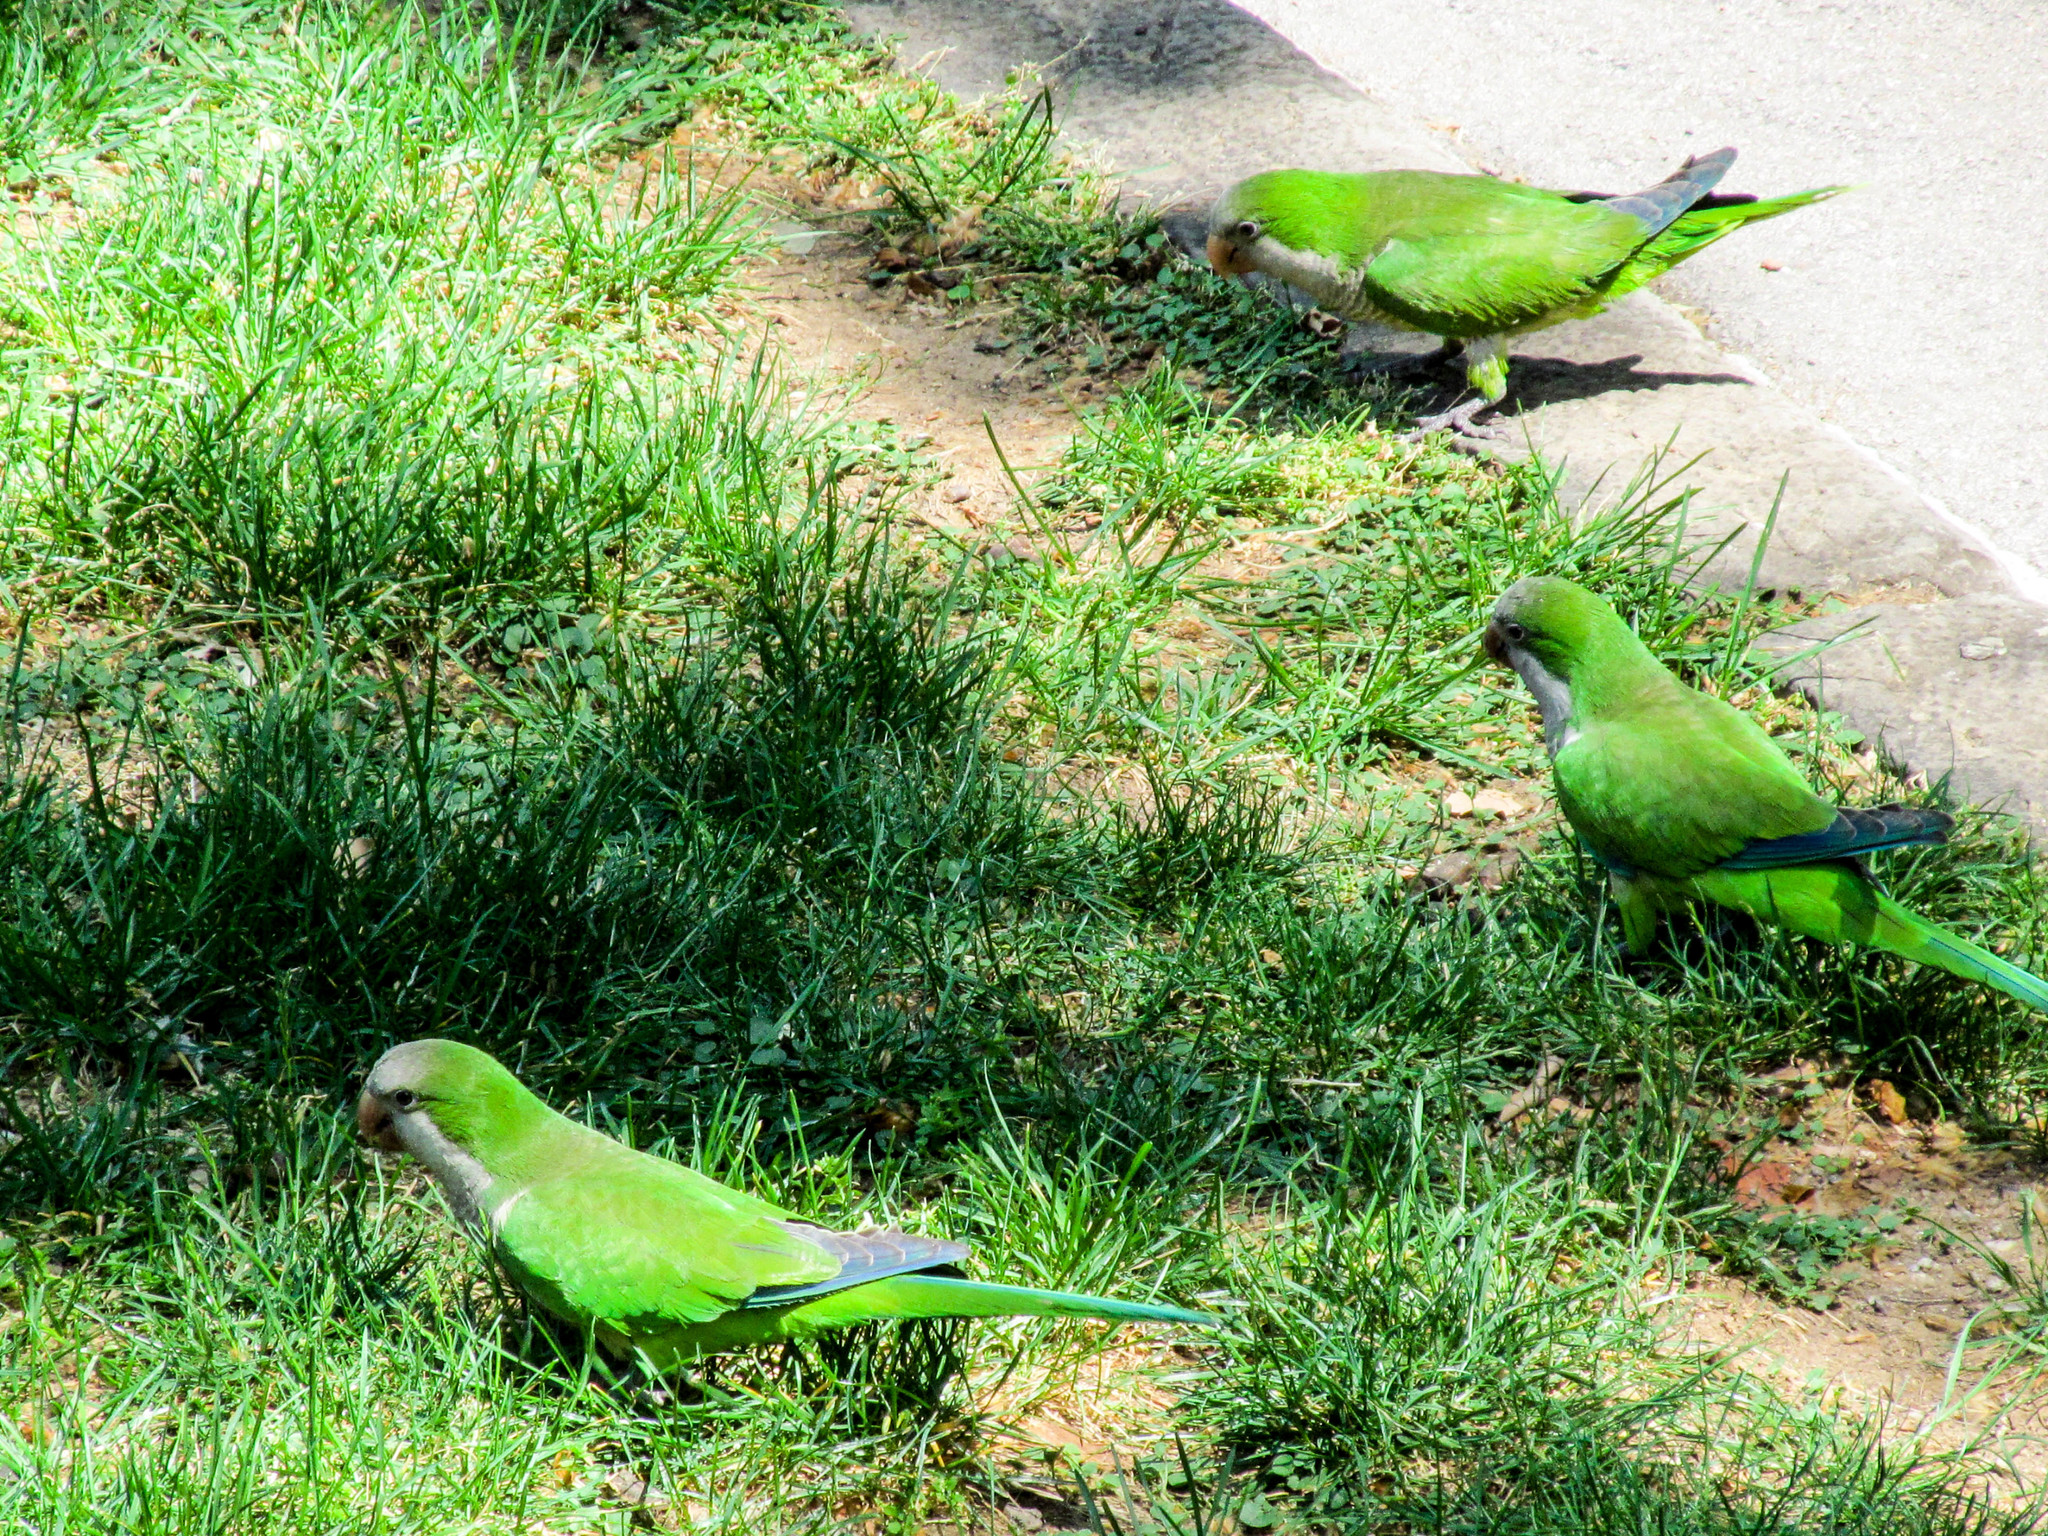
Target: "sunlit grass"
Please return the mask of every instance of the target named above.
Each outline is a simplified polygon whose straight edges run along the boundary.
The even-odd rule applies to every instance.
[[[1641,1297],[1716,1262],[1791,1292],[1811,1284],[1785,1234],[1732,1213],[1709,1122],[1743,1072],[1807,1052],[1903,1077],[1985,1127],[2041,1086],[2039,1025],[1949,976],[1727,929],[1625,967],[1599,881],[1537,802],[1545,766],[1528,701],[1473,649],[1492,595],[1534,569],[1599,585],[1687,675],[1754,707],[1831,792],[1866,801],[1904,792],[1841,723],[1774,695],[1746,640],[1773,613],[1684,584],[1701,559],[1665,466],[1598,519],[1560,503],[1552,478],[1395,441],[1398,399],[1346,387],[1298,320],[1182,266],[1055,149],[1035,89],[963,107],[802,6],[662,10],[630,51],[601,7],[223,6],[28,5],[0,52],[0,157],[20,191],[0,239],[0,569],[9,736],[0,748],[0,1215],[0,1525],[13,1529],[345,1531],[960,1528],[1030,1497],[1096,1529],[1799,1532],[2020,1532],[2032,1514],[1976,1507],[1973,1465],[1779,1395],[1723,1360],[1671,1358]],[[1049,1322],[868,1329],[814,1348],[728,1359],[656,1393],[535,1325],[418,1179],[354,1148],[347,1104],[377,1052],[426,1033],[476,1040],[571,1114],[823,1220],[888,1222],[970,1240],[984,1277],[1220,1308],[1227,1337]],[[1049,556],[992,568],[941,538],[841,504],[848,473],[927,474],[906,438],[797,407],[746,327],[760,157],[847,190],[843,222],[949,279],[947,305],[989,302],[1051,362],[1129,378],[1015,514]],[[2044,904],[2016,835],[1973,812],[1951,846],[1886,859],[1901,900],[2039,956]],[[1490,1115],[1549,1055],[1626,1089],[1601,1116],[1508,1136]],[[1492,858],[1512,842],[1514,877],[1425,900],[1410,877],[1448,850]],[[1018,1448],[1053,1413],[1082,1422],[1117,1458]],[[1497,783],[1529,796],[1523,816],[1449,806]],[[2025,1318],[1995,1347],[2018,1360],[2039,1334]]]

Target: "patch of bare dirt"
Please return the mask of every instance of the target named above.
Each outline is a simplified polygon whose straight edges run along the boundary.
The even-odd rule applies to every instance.
[[[979,1406],[1004,1426],[992,1444],[1005,1495],[991,1522],[992,1530],[1027,1532],[1092,1528],[1079,1489],[1083,1477],[1097,1496],[1132,1493],[1127,1479],[1118,1477],[1134,1443],[1165,1443],[1172,1433],[1175,1396],[1161,1384],[1162,1374],[1184,1370],[1200,1356],[1193,1349],[1125,1330],[1126,1342],[1089,1357],[1056,1379],[1011,1375]]]
[[[1896,1232],[1869,1256],[1834,1269],[1829,1306],[1788,1306],[1738,1278],[1718,1277],[1692,1289],[1678,1333],[1687,1344],[1746,1351],[1745,1365],[1885,1424],[1892,1436],[1922,1434],[1939,1449],[1972,1443],[2010,1465],[2009,1493],[2048,1477],[2048,1405],[2038,1392],[2048,1357],[2022,1330],[2039,1327],[2048,1284],[2048,1248],[2040,1219],[2048,1216],[2048,1166],[2014,1146],[1973,1144],[1953,1121],[1907,1119],[1905,1098],[1887,1082],[1871,1082],[1859,1089],[1831,1088],[1806,1101],[1803,1114],[1784,1114],[1785,1132],[1750,1160],[1734,1184],[1735,1199],[1750,1208],[1846,1218],[1876,1208],[1906,1215]],[[1813,1080],[1815,1068],[1798,1063],[1779,1074],[1788,1088]],[[2017,1289],[1992,1259],[2010,1266]]]
[[[759,301],[788,355],[793,373],[817,391],[858,398],[857,415],[930,438],[927,451],[945,471],[939,485],[913,494],[907,506],[931,526],[980,545],[1009,523],[1015,494],[990,435],[1022,480],[1056,462],[1073,435],[1075,411],[1108,395],[1111,383],[1091,378],[1052,383],[1039,360],[1028,356],[1004,333],[1002,305],[976,305],[959,312],[937,293],[919,295],[901,279],[871,287],[872,240],[826,233],[804,254],[785,253],[755,273]]]
[[[847,220],[846,184],[767,174],[751,183],[764,205],[828,227],[796,237],[749,274],[754,297],[795,377],[808,383],[812,396],[848,402],[853,414],[928,439],[926,450],[945,472],[940,484],[911,494],[904,505],[928,526],[992,554],[999,545],[1019,560],[1046,557],[1025,535],[1012,473],[1026,488],[1057,463],[1076,434],[1078,418],[1145,374],[1147,361],[1089,370],[1078,346],[1061,355],[1035,350],[1018,339],[1014,306],[1002,299],[1004,273],[975,284],[992,295],[958,308],[899,252]],[[1284,560],[1293,531],[1247,527],[1227,533],[1198,568],[1203,574],[1239,581],[1270,572]],[[1166,638],[1205,653],[1239,643],[1213,623],[1185,613],[1168,625]],[[1085,545],[1096,520],[1082,517],[1060,531]],[[1177,532],[1163,526],[1155,535],[1162,548]]]

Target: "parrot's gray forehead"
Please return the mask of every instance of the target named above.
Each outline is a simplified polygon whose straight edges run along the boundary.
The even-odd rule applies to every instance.
[[[1211,205],[1208,216],[1208,228],[1211,233],[1224,233],[1244,217],[1243,207],[1244,201],[1242,183],[1224,190]]]
[[[1511,617],[1535,603],[1541,593],[1546,579],[1539,577],[1525,577],[1501,593],[1497,599],[1493,609],[1494,616],[1502,618]]]
[[[383,1093],[415,1081],[429,1069],[435,1059],[440,1042],[436,1040],[416,1040],[396,1046],[386,1051],[373,1066],[365,1082],[366,1090],[373,1093]]]

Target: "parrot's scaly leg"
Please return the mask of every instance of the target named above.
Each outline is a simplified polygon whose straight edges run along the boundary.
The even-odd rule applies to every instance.
[[[1447,411],[1419,418],[1411,438],[1418,438],[1430,432],[1448,428],[1462,437],[1478,439],[1498,439],[1506,434],[1497,427],[1481,428],[1475,425],[1475,417],[1496,405],[1505,397],[1508,366],[1508,338],[1504,336],[1486,336],[1464,342],[1463,353],[1467,381],[1480,398],[1462,403]]]
[[[1497,403],[1506,395],[1506,383],[1509,364],[1509,340],[1506,336],[1494,335],[1474,339],[1464,343],[1463,356],[1468,384],[1483,396],[1488,403]]]
[[[1653,950],[1658,919],[1657,907],[1652,897],[1634,881],[1617,874],[1610,877],[1610,887],[1622,920],[1625,945],[1631,955],[1638,958],[1647,957]]]

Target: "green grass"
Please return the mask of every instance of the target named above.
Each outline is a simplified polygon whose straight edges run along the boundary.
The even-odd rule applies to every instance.
[[[1445,795],[1545,777],[1533,711],[1473,650],[1491,596],[1521,573],[1556,570],[1602,587],[1675,666],[1755,709],[1830,791],[1867,801],[1902,792],[1841,722],[1774,695],[1746,642],[1777,614],[1684,585],[1700,560],[1667,465],[1597,521],[1573,516],[1540,466],[1504,471],[1386,436],[1402,402],[1347,387],[1298,321],[1163,259],[1157,232],[1059,160],[1036,89],[965,108],[796,5],[662,9],[637,50],[594,8],[30,4],[0,46],[0,136],[18,233],[0,232],[0,574],[8,735],[0,747],[0,1526],[48,1531],[622,1531],[642,1479],[676,1522],[716,1529],[961,1528],[1022,1497],[1098,1529],[1970,1533],[2029,1529],[2033,1512],[1982,1505],[1982,1467],[1664,1345],[1645,1295],[1717,1264],[1811,1297],[1854,1233],[1734,1211],[1714,1141],[1749,1073],[1804,1053],[1903,1081],[1992,1136],[2042,1087],[2039,1021],[1950,977],[1723,925],[1626,965],[1598,882],[1551,819],[1449,814]],[[808,1212],[966,1237],[980,1276],[1221,1307],[1230,1336],[1120,1334],[1063,1322],[860,1330],[819,1347],[727,1359],[660,1395],[610,1376],[527,1315],[418,1179],[354,1148],[348,1110],[361,1073],[392,1042],[433,1033],[481,1043],[570,1113]],[[748,329],[747,268],[777,216],[745,178],[758,160],[853,190],[847,222],[931,272],[1047,366],[1129,378],[1017,512],[1052,557],[997,568],[846,493],[931,472],[897,433],[798,403]],[[2038,958],[2048,909],[2013,831],[1973,812],[1952,844],[1885,860],[1900,900]],[[1614,1095],[1602,1115],[1506,1136],[1491,1116],[1548,1054]],[[1424,900],[1405,872],[1513,844],[1521,868],[1500,890]],[[1016,1427],[1080,1403],[1115,1459],[1021,1449]],[[2038,1353],[2040,1276],[2009,1260],[2016,1321],[1969,1368]]]

